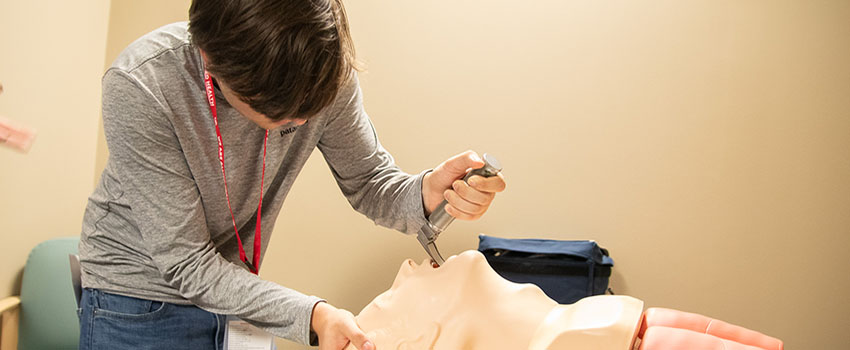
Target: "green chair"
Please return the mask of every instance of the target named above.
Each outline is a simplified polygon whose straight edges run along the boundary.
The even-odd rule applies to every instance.
[[[24,268],[20,296],[8,297],[0,300],[0,313],[3,317],[3,328],[0,332],[2,337],[1,350],[12,350],[16,348],[22,350],[78,349],[79,340],[79,322],[76,311],[77,303],[72,285],[69,254],[78,254],[78,237],[52,239],[41,243],[31,250]],[[17,337],[15,340],[15,328]]]

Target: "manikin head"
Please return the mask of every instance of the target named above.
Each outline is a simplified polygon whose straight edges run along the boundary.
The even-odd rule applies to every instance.
[[[504,279],[491,269],[483,256],[478,251],[468,251],[448,259],[441,267],[435,269],[427,262],[417,265],[411,259],[403,262],[392,287],[374,299],[357,317],[358,324],[371,337],[378,349],[542,349],[626,349],[633,339],[642,313],[642,301],[627,297],[597,297],[587,298],[573,305],[559,305],[534,285],[513,283]]]
[[[189,11],[191,42],[203,53],[205,67],[216,80],[228,102],[247,118],[267,129],[291,122],[302,123],[333,103],[338,92],[351,76],[354,65],[354,52],[342,0],[193,0]]]

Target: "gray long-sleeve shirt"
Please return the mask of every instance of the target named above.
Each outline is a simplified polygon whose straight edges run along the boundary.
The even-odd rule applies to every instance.
[[[194,304],[211,312],[238,316],[276,335],[303,343],[308,343],[312,307],[320,300],[264,280],[249,272],[239,258],[238,247],[226,200],[213,118],[205,97],[202,60],[197,48],[191,44],[186,22],[165,26],[133,42],[104,74],[102,106],[105,133],[110,153],[105,170],[87,206],[83,222],[80,249],[83,286],[129,296],[182,304]],[[262,253],[266,248],[283,202],[297,175],[316,146],[321,151],[344,195],[354,208],[379,224],[412,234],[425,222],[421,193],[422,176],[403,173],[380,144],[364,110],[357,80],[353,78],[339,93],[334,104],[302,126],[286,125],[269,131],[262,209]],[[262,162],[264,130],[237,113],[217,90],[218,118],[223,140],[229,193],[235,219],[248,258],[252,256]]]

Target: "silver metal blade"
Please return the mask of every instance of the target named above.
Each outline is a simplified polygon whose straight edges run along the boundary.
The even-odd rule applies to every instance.
[[[434,234],[428,224],[425,224],[420,230],[417,235],[417,239],[431,258],[433,264],[440,266],[445,262],[438,250],[434,241],[434,240],[428,238],[436,238],[436,234]]]

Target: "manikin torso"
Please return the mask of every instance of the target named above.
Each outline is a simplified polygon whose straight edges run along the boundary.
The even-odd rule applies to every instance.
[[[536,286],[529,284],[518,284],[505,280],[494,271],[478,251],[468,251],[448,259],[444,265],[436,269],[426,262],[418,265],[409,259],[403,263],[391,288],[374,299],[357,317],[358,324],[371,338],[378,349],[386,350],[419,349],[451,350],[466,349],[532,349],[564,349],[629,350],[639,323],[643,305],[642,301],[629,297],[601,296],[586,298],[573,305],[560,305],[548,297]]]

